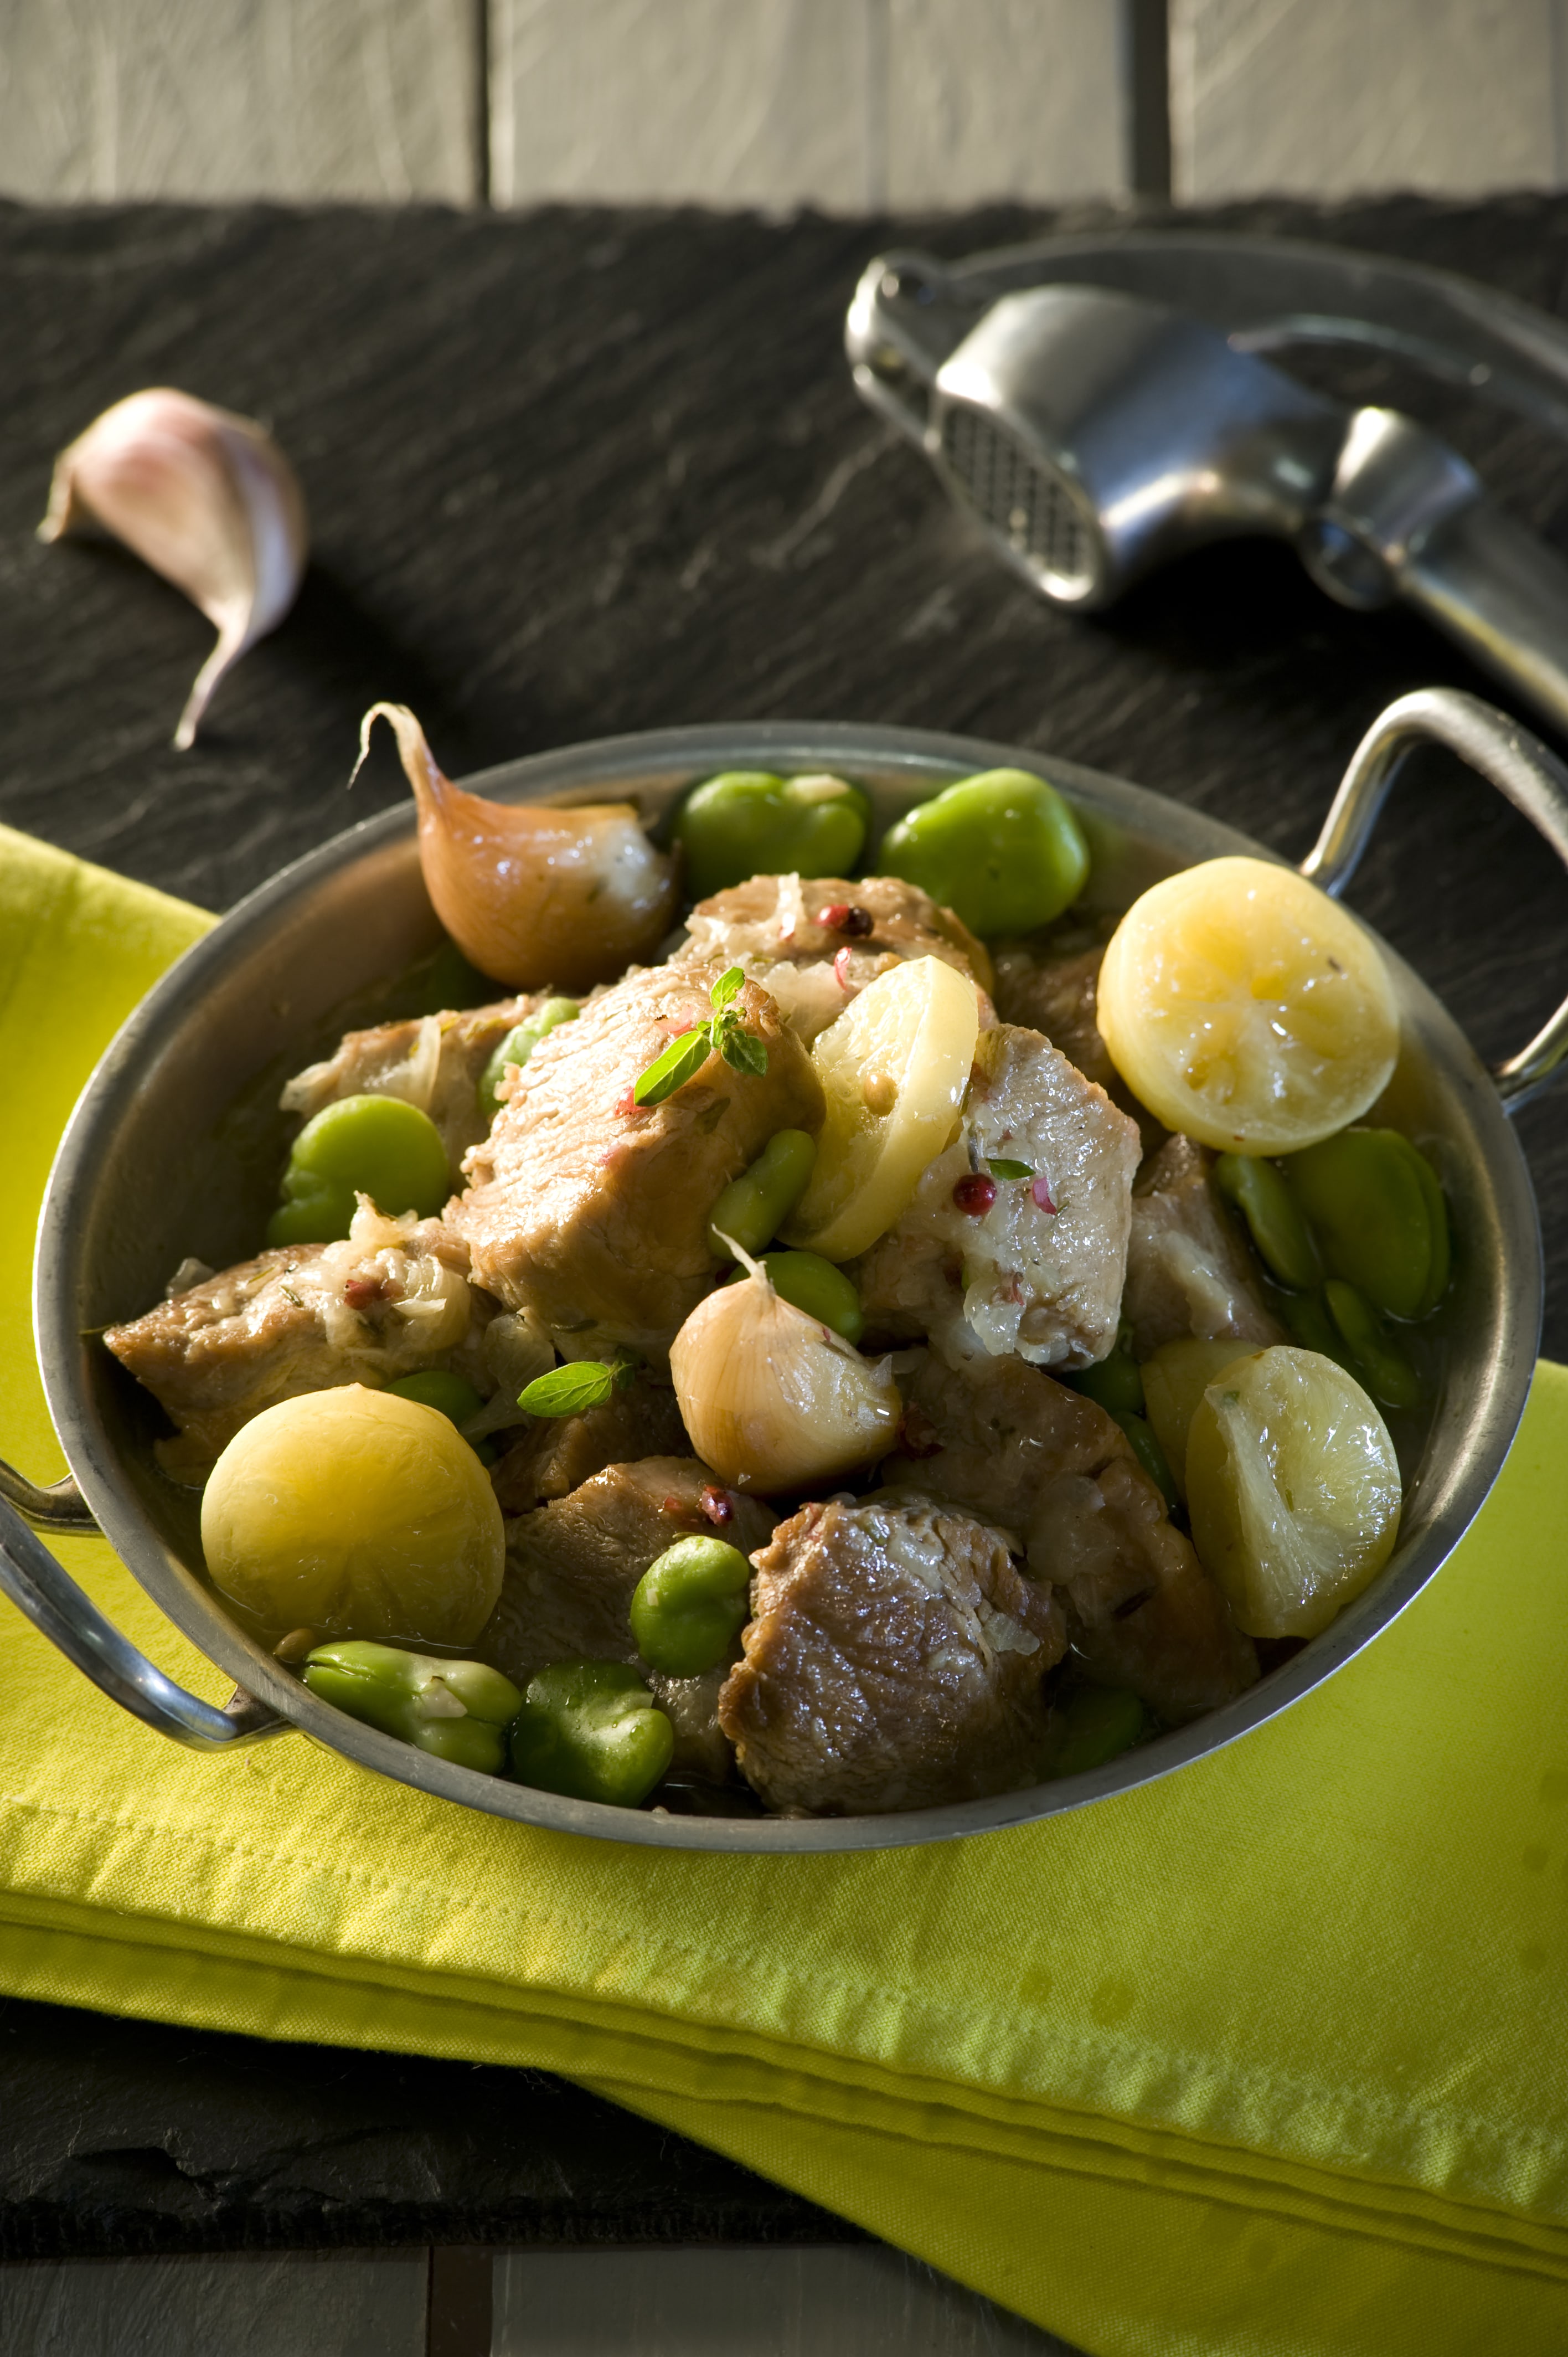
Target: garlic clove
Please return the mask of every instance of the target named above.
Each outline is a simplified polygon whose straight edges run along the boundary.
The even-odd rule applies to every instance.
[[[871,1362],[825,1326],[779,1297],[763,1269],[740,1254],[754,1273],[709,1295],[685,1320],[670,1350],[671,1371],[683,1422],[696,1454],[734,1489],[767,1494],[809,1488],[825,1479],[873,1463],[897,1445],[903,1407],[886,1360]]]
[[[155,388],[131,395],[101,414],[57,459],[40,538],[47,543],[97,526],[116,538],[190,598],[217,628],[218,640],[194,683],[175,734],[175,745],[188,749],[218,682],[245,650],[283,619],[297,593],[307,553],[307,524],[303,494],[291,467],[274,441],[258,424],[171,388]]]
[[[454,785],[437,767],[416,716],[403,705],[378,702],[361,721],[359,774],[377,717],[392,726],[418,808],[419,848],[425,883],[438,918],[467,958],[487,975],[517,990],[553,984],[571,990],[617,979],[630,962],[651,952],[670,929],[676,909],[675,863],[651,845],[630,802],[559,808],[493,802]]]

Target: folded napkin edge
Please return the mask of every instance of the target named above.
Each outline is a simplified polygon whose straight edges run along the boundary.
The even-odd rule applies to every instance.
[[[232,1935],[219,1943],[136,1939],[96,1929],[103,1911],[52,1902],[24,1910],[11,1900],[0,1910],[0,1983],[12,1994],[220,2030],[307,2042],[428,2053],[506,2066],[544,2068],[578,2081],[610,2071],[650,2103],[681,2099],[779,2114],[808,2126],[830,2115],[837,2126],[984,2161],[1004,2158],[1087,2178],[1172,2192],[1440,2250],[1462,2251],[1481,2263],[1517,2265],[1568,2281],[1568,2228],[1520,2209],[1213,2146],[1184,2131],[1152,2136],[1114,2119],[1090,2123],[1066,2110],[1022,2122],[919,2099],[841,2073],[836,2082],[803,2072],[769,2050],[702,2054],[616,2018],[609,2006],[597,2022],[550,2004],[485,2004],[469,1976],[351,1970],[339,1956],[281,1964]],[[431,1998],[440,1999],[444,2035],[431,2037]],[[113,1959],[114,2000],[104,2002],[105,1959]],[[1355,2199],[1357,2184],[1377,2197]]]

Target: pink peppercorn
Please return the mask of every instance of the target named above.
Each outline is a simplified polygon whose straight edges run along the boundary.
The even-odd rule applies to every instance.
[[[834,903],[823,908],[819,920],[824,929],[854,937],[866,937],[875,931],[875,920],[869,910],[855,904]]]
[[[988,1175],[982,1173],[970,1173],[960,1178],[953,1186],[952,1199],[956,1206],[967,1215],[980,1217],[988,1211],[994,1202],[997,1192],[996,1182]]]

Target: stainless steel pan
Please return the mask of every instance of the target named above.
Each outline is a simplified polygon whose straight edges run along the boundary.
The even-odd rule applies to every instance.
[[[421,878],[411,804],[349,830],[252,895],[170,971],[113,1041],[75,1109],[50,1176],[38,1241],[34,1325],[48,1400],[71,1476],[47,1490],[0,1466],[0,1587],[102,1689],[159,1732],[199,1749],[220,1749],[296,1728],[367,1768],[465,1805],[560,1830],[652,1846],[781,1854],[897,1846],[1006,1827],[1130,1789],[1230,1743],[1314,1688],[1389,1624],[1444,1563],[1494,1483],[1521,1414],[1538,1347],[1543,1280],[1535,1200],[1507,1114],[1546,1082],[1568,1050],[1568,1001],[1529,1047],[1488,1074],[1441,1005],[1391,952],[1405,1047],[1383,1111],[1434,1153],[1452,1200],[1457,1240],[1445,1372],[1433,1421],[1408,1476],[1401,1545],[1380,1578],[1318,1638],[1231,1705],[1087,1774],[973,1803],[897,1815],[808,1820],[693,1817],[627,1811],[557,1797],[437,1760],[341,1715],[311,1695],[231,1618],[204,1577],[191,1494],[164,1480],[152,1457],[153,1405],[94,1339],[98,1329],[146,1308],[187,1254],[220,1266],[249,1255],[264,1222],[286,1138],[276,1087],[355,1016],[369,1020],[396,979],[441,940]],[[865,784],[881,826],[954,777],[996,764],[1040,765],[1036,753],[973,740],[886,728],[771,724],[696,728],[609,740],[504,766],[472,782],[495,798],[575,802],[635,795],[651,818],[697,779],[725,768],[843,771]],[[1400,756],[1418,738],[1444,741],[1527,813],[1568,866],[1568,772],[1523,729],[1487,705],[1450,691],[1423,691],[1391,706],[1360,746],[1304,870],[1334,893],[1352,874]],[[1155,877],[1202,858],[1259,848],[1224,825],[1120,780],[1054,760],[1045,766],[1077,802],[1095,846],[1091,899],[1119,909]],[[226,1710],[203,1703],[161,1674],[103,1619],[27,1525],[42,1530],[101,1530],[167,1617],[237,1684]]]

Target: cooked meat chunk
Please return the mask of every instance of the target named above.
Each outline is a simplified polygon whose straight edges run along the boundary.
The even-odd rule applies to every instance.
[[[1065,955],[1048,955],[1023,942],[1000,945],[994,956],[996,1010],[1001,1021],[1036,1029],[1047,1038],[1084,1076],[1103,1089],[1115,1105],[1138,1121],[1145,1152],[1154,1150],[1167,1134],[1161,1124],[1133,1096],[1112,1062],[1097,1022],[1097,986],[1105,948],[1101,944]]]
[[[1099,1680],[1135,1692],[1162,1720],[1178,1724],[1219,1706],[1255,1683],[1259,1666],[1252,1641],[1236,1628],[1219,1587],[1204,1570],[1189,1541],[1171,1524],[1155,1486],[1130,1457],[1114,1456],[1096,1477],[1066,1475],[1046,1485],[1029,1531],[1029,1563],[1036,1575],[1059,1580],[1067,1594],[1072,1649]]]
[[[1016,1357],[973,1358],[953,1369],[930,1351],[921,1351],[898,1381],[905,1409],[903,1445],[880,1467],[883,1483],[916,1489],[976,1512],[1020,1537],[1027,1533],[1043,1485],[1062,1474],[1095,1474],[1113,1457],[1132,1458],[1131,1445],[1105,1409]]]
[[[875,877],[856,880],[758,876],[698,903],[688,920],[688,940],[677,959],[739,963],[775,997],[792,1028],[808,1043],[871,981],[902,961],[930,955],[952,965],[988,993],[992,978],[989,953],[953,913],[931,900],[922,889],[897,878]],[[832,925],[822,920],[829,909],[844,912]],[[983,1005],[983,1021],[992,1019],[988,999]]]
[[[1123,1310],[1133,1329],[1133,1351],[1142,1361],[1168,1340],[1188,1336],[1236,1340],[1262,1347],[1284,1340],[1283,1330],[1263,1306],[1257,1267],[1249,1247],[1215,1194],[1210,1177],[1214,1157],[1190,1137],[1173,1135],[1139,1174],[1133,1193]]]
[[[288,1082],[280,1100],[281,1109],[306,1119],[329,1103],[357,1093],[403,1097],[428,1114],[443,1135],[456,1180],[465,1152],[485,1135],[490,1124],[478,1104],[478,1085],[491,1054],[510,1030],[542,1003],[542,996],[523,996],[463,1012],[449,1011],[346,1034],[333,1057],[305,1069]]]
[[[1166,1722],[1180,1722],[1230,1698],[1255,1681],[1259,1669],[1251,1642],[1235,1628],[1222,1597],[1185,1537],[1172,1526],[1158,1491],[1137,1464],[1126,1437],[1104,1409],[1017,1360],[974,1361],[955,1371],[928,1353],[900,1382],[907,1405],[905,1449],[883,1464],[883,1479],[988,1515],[1027,1537],[1030,1569],[1063,1597],[1073,1651],[1099,1679],[1130,1688]]]
[[[135,1320],[108,1329],[106,1346],[157,1399],[183,1436],[184,1446],[164,1453],[168,1469],[198,1480],[241,1426],[274,1401],[353,1383],[378,1388],[413,1370],[458,1363],[475,1379],[463,1347],[494,1310],[467,1283],[468,1254],[465,1242],[439,1220],[387,1219],[362,1196],[348,1240],[274,1250],[177,1293]]]
[[[522,1686],[540,1669],[554,1662],[583,1659],[623,1661],[639,1670],[677,1729],[677,1764],[711,1775],[726,1773],[731,1755],[714,1716],[722,1678],[671,1680],[649,1670],[638,1653],[628,1620],[630,1598],[644,1572],[674,1541],[694,1533],[719,1534],[747,1555],[766,1543],[775,1518],[755,1501],[727,1491],[707,1467],[690,1456],[663,1456],[606,1467],[565,1497],[510,1523],[502,1596],[473,1651]]]
[[[719,1719],[746,1779],[771,1809],[840,1815],[936,1806],[1023,1786],[1040,1774],[1048,1722],[1040,1681],[1064,1651],[1062,1615],[1048,1587],[1019,1574],[996,1532],[965,1515],[923,1501],[875,1501],[857,1506],[808,1503],[754,1557],[753,1619],[743,1633],[746,1659],[730,1673],[719,1701]]]
[[[491,1471],[492,1483],[504,1514],[522,1514],[543,1503],[564,1497],[607,1467],[652,1456],[674,1456],[689,1447],[673,1391],[644,1372],[628,1387],[585,1413],[560,1418],[535,1418],[513,1438]]]
[[[621,1343],[658,1357],[710,1285],[714,1269],[706,1241],[706,1222],[716,1197],[780,1128],[819,1129],[824,1113],[821,1088],[807,1054],[766,993],[748,982],[732,1004],[745,1028],[767,1048],[766,1074],[743,1073],[712,1053],[695,1076],[656,1106],[634,1106],[632,1084],[673,1039],[709,1017],[709,991],[720,967],[637,970],[539,1044],[486,1139],[467,1157],[469,1189],[445,1213],[470,1245],[476,1279],[512,1308],[531,1308],[552,1332],[572,1338],[575,1354],[603,1352]]]
[[[1140,1152],[1137,1127],[1037,1032],[1004,1024],[980,1035],[960,1138],[927,1167],[908,1212],[851,1269],[871,1325],[895,1338],[927,1336],[944,1357],[956,1361],[978,1351],[1017,1354],[1036,1363],[1088,1366],[1113,1347],[1125,1271],[1132,1182]],[[999,1179],[988,1210],[966,1183],[995,1157],[1026,1164],[1033,1178]]]

